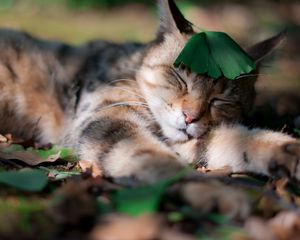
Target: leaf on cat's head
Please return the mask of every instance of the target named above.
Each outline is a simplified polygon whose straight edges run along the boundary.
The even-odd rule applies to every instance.
[[[178,67],[182,64],[189,68],[194,72],[198,74],[206,74],[212,78],[217,79],[222,76],[232,80],[243,74],[246,74],[256,69],[256,66],[254,62],[240,46],[229,36],[223,32],[205,32],[207,31],[193,35],[183,49],[176,60],[173,66]]]

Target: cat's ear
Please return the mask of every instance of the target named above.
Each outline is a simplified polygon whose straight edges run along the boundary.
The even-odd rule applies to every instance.
[[[167,33],[174,33],[178,32],[182,34],[193,34],[194,32],[193,28],[192,27],[192,23],[185,19],[183,15],[173,0],[158,0],[159,12],[160,20],[160,24],[159,28],[157,32],[157,36],[160,37]]]
[[[258,43],[251,47],[247,50],[248,55],[257,63],[259,63],[269,54],[279,45],[286,36],[287,31],[285,30],[283,30],[283,31],[276,35],[270,38]]]

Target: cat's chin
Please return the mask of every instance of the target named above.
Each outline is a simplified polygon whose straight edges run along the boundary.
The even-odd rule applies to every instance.
[[[203,131],[192,134],[189,134],[187,131],[179,129],[166,127],[168,128],[163,129],[166,137],[173,142],[185,142],[194,139],[202,140],[206,138],[208,136],[210,129],[203,130]]]
[[[171,141],[178,142],[185,142],[189,140],[190,139],[192,138],[185,132],[180,130],[175,129],[177,130],[174,130],[174,134],[171,134],[173,135],[168,137],[171,139],[173,140]]]
[[[184,142],[188,141],[191,137],[186,131],[183,131],[179,129],[174,128],[167,126],[163,127],[162,127],[164,134],[167,138],[173,142]]]
[[[183,130],[174,129],[172,132],[172,134],[167,136],[171,141],[176,142],[185,142],[193,139],[202,140],[206,139],[209,134],[210,130],[208,129],[200,133],[194,134],[190,134]]]

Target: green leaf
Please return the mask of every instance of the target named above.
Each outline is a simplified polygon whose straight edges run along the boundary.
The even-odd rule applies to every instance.
[[[1,149],[2,152],[7,153],[11,153],[15,152],[24,151],[24,147],[22,145],[16,144],[11,144],[11,145],[3,149]]]
[[[4,184],[8,186],[16,188],[21,190],[33,192],[40,191],[47,185],[48,179],[46,175],[43,171],[31,169],[22,169],[24,170],[16,171],[8,171],[0,172],[0,183]]]
[[[221,225],[213,229],[213,231],[208,231],[204,229],[200,229],[196,235],[198,240],[209,240],[220,239],[224,240],[241,239],[248,239],[248,236],[245,230],[239,227],[233,225],[225,224],[223,225]]]
[[[192,36],[176,60],[173,66],[178,67],[183,64],[197,74],[206,74],[212,78],[217,79],[222,76],[232,80],[241,75],[253,71],[256,67],[254,62],[246,53],[230,36],[223,32],[207,32],[205,31]]]
[[[213,213],[211,213],[207,215],[207,218],[211,221],[217,224],[223,224],[228,223],[229,220],[227,216],[225,215]]]
[[[183,220],[184,219],[184,215],[180,212],[170,212],[167,216],[168,220],[171,222],[179,222]]]
[[[25,152],[30,153],[44,160],[49,160],[52,158],[59,159],[57,158],[68,160],[72,160],[76,159],[75,155],[73,150],[68,148],[63,148],[59,147],[56,145],[52,146],[51,148],[47,150],[39,149],[35,149],[31,147],[25,149],[22,145],[16,144],[12,144],[8,147],[0,150],[4,153],[12,154],[16,152]]]
[[[67,148],[59,148],[58,146],[54,145],[53,147],[47,150],[31,150],[34,152],[40,157],[43,159],[48,159],[49,157],[57,155],[59,152],[59,158],[63,159],[70,158],[74,157],[74,153],[71,149]]]
[[[2,197],[0,200],[0,232],[5,233],[9,229],[14,229],[18,228],[18,233],[22,234],[24,230],[27,234],[28,232],[32,231],[33,222],[35,225],[37,220],[38,221],[38,225],[43,224],[47,224],[49,229],[49,223],[42,214],[43,214],[46,206],[45,206],[44,202],[39,199],[34,198],[30,198],[26,197],[28,198],[18,197],[13,198],[13,201],[9,200],[9,198]],[[11,216],[15,216],[12,218],[16,220],[7,221],[7,219],[12,219]],[[15,225],[17,220],[17,226]],[[38,220],[43,220],[43,221]]]
[[[156,212],[159,206],[162,197],[168,186],[182,178],[190,170],[189,166],[176,175],[166,180],[150,185],[133,188],[128,188],[122,189],[115,191],[112,195],[112,199],[117,211],[123,213],[128,214],[133,216],[137,216],[146,213],[152,213]]]
[[[300,129],[296,128],[294,128],[294,134],[295,132],[298,136],[299,138],[300,136]]]
[[[100,214],[104,215],[105,214],[111,213],[115,210],[114,209],[111,203],[109,203],[101,201],[101,200],[102,199],[98,200],[96,204],[97,208],[97,212]]]
[[[117,211],[123,213],[128,214],[133,216],[137,216],[146,213],[154,213],[158,209],[162,195],[167,187],[165,183],[161,183],[159,184],[129,189],[121,189],[117,191],[112,195],[115,206]]]
[[[77,171],[60,171],[55,169],[51,169],[46,167],[40,167],[38,168],[46,172],[48,172],[47,173],[49,177],[52,181],[58,181],[63,180],[69,178],[73,176],[77,176],[81,174],[81,172]]]

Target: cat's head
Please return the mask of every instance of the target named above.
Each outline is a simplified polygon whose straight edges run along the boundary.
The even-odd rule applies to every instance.
[[[142,90],[147,102],[157,121],[160,125],[165,136],[174,141],[185,141],[191,138],[200,138],[207,133],[210,128],[221,123],[227,123],[239,121],[250,112],[254,101],[255,93],[254,85],[258,74],[257,70],[248,76],[244,76],[234,81],[223,78],[215,80],[207,76],[194,74],[184,67],[174,68],[173,63],[183,48],[190,37],[195,33],[190,22],[187,21],[172,0],[159,0],[160,18],[160,25],[157,34],[157,39],[150,44],[145,56],[140,70],[137,75],[138,82]],[[257,44],[247,51],[250,57],[259,65],[260,61],[279,43],[282,38],[282,34]]]

